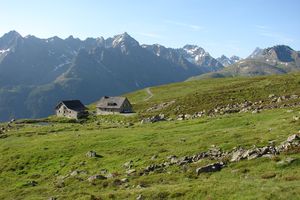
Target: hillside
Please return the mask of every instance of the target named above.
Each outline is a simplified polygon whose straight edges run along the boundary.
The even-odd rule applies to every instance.
[[[247,78],[231,78],[212,80],[200,80],[178,83],[145,89],[126,95],[133,104],[137,114],[130,116],[91,116],[86,120],[76,122],[72,120],[60,119],[52,116],[38,120],[19,120],[14,122],[1,124],[0,145],[1,156],[0,163],[0,199],[166,199],[299,199],[300,161],[299,138],[291,135],[298,133],[300,129],[299,113],[300,81],[300,74],[286,74],[288,75]],[[140,123],[141,119],[164,113],[167,120],[155,123]],[[193,114],[205,110],[201,116],[179,119],[178,115]],[[207,172],[209,164],[222,165],[214,172]],[[232,105],[245,105],[246,110]],[[230,113],[221,108],[228,105]],[[240,108],[238,112],[232,111]],[[89,109],[93,110],[94,104]]]
[[[141,90],[128,95],[134,105],[135,110],[146,115],[152,115],[162,113],[169,115],[173,117],[180,114],[193,114],[205,110],[208,112],[218,107],[236,104],[245,102],[245,100],[254,102],[257,101],[262,101],[262,105],[273,105],[272,100],[268,95],[273,94],[278,97],[283,96],[289,96],[295,94],[300,94],[300,89],[299,85],[300,79],[299,73],[283,75],[263,76],[249,78],[245,77],[215,79],[195,80],[149,88],[154,95],[151,99],[144,101],[149,95],[146,90]],[[165,104],[169,106],[161,106]],[[279,104],[285,104],[283,102]]]

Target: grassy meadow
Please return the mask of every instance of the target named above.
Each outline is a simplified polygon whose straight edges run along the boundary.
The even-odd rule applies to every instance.
[[[135,174],[128,176],[123,165],[129,161],[133,161],[133,169],[140,170],[151,164],[157,164],[167,160],[167,156],[174,155],[180,157],[194,154],[208,150],[213,144],[227,151],[238,146],[250,148],[254,145],[261,147],[266,145],[273,140],[277,146],[290,135],[298,133],[300,129],[300,121],[293,118],[300,115],[300,107],[265,110],[260,113],[239,113],[223,115],[212,117],[207,116],[196,119],[181,121],[168,121],[149,124],[140,124],[141,117],[158,113],[165,113],[171,116],[180,113],[190,113],[204,109],[210,109],[217,105],[225,105],[233,101],[241,102],[245,100],[254,100],[267,99],[270,94],[283,95],[300,94],[300,75],[290,74],[291,75],[249,78],[235,78],[193,81],[152,88],[153,97],[145,101],[149,95],[144,89],[127,95],[132,102],[137,113],[132,116],[92,116],[87,120],[76,122],[72,120],[60,119],[52,116],[46,119],[36,120],[20,120],[9,125],[9,130],[0,140],[0,199],[16,200],[20,199],[48,199],[52,197],[59,199],[136,199],[140,194],[146,199],[300,199],[300,156],[299,151],[288,152],[272,158],[261,158],[231,163],[219,172],[209,173],[197,175],[194,169],[216,161],[205,159],[197,163],[189,164],[185,166],[171,166],[163,171],[141,176]],[[91,183],[87,180],[90,176],[101,173],[105,168],[113,177]],[[159,111],[146,113],[145,110],[154,105],[175,99],[175,103]],[[87,151],[96,151],[99,157],[91,158],[86,156]],[[296,160],[288,164],[278,164],[288,158],[293,158]],[[127,183],[119,183],[122,178],[129,178]],[[69,175],[76,170],[82,172],[74,176]],[[0,127],[8,127],[7,123],[2,123]],[[175,111],[176,106],[181,108]]]

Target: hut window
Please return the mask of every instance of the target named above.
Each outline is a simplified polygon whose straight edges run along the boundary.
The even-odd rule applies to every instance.
[[[114,102],[108,102],[107,105],[110,106],[116,106],[118,104]]]

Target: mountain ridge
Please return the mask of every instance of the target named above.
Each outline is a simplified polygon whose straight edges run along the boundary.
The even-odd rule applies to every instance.
[[[290,47],[285,45],[277,45],[263,49],[257,48],[247,58],[240,60],[233,64],[223,69],[216,72],[209,73],[194,77],[190,78],[191,80],[195,79],[210,78],[231,77],[238,76],[256,76],[261,75],[282,74],[296,71],[300,71],[300,56],[299,52],[294,50]]]
[[[8,120],[12,118],[18,118],[43,117],[53,113],[53,107],[60,99],[81,99],[86,105],[105,95],[118,95],[152,86],[184,81],[191,77],[196,78],[203,78],[237,76],[250,76],[274,74],[281,74],[298,70],[300,65],[300,54],[289,47],[282,45],[278,45],[272,48],[261,49],[257,48],[250,56],[244,59],[234,56],[227,58],[223,57],[227,64],[213,57],[200,46],[188,44],[180,48],[169,48],[159,44],[147,45],[142,45],[126,32],[107,38],[100,37],[81,40],[72,36],[62,39],[56,36],[44,39],[30,35],[23,37],[16,31],[11,31],[0,38],[0,109],[1,115],[0,120]]]
[[[0,101],[0,110],[2,114],[0,120],[9,120],[10,118],[39,117],[47,116],[53,112],[54,105],[61,99],[76,98],[80,98],[87,104],[92,102],[105,95],[117,95],[151,86],[183,81],[191,76],[215,70],[213,63],[207,62],[200,65],[196,65],[187,61],[167,59],[158,56],[144,48],[135,39],[125,32],[106,39],[102,37],[94,38],[88,38],[81,40],[72,36],[62,39],[56,36],[44,39],[30,35],[23,37],[16,31],[11,31],[0,38],[0,94],[2,98]],[[220,69],[223,65],[218,65]]]

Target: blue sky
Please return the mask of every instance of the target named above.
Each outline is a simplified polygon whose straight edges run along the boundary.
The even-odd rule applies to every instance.
[[[228,56],[235,55],[246,57],[258,46],[263,48],[279,44],[287,44],[296,50],[300,50],[300,0],[294,0],[80,0],[14,0],[6,1],[1,1],[0,14],[1,23],[0,30],[0,36],[11,30],[16,30],[24,36],[31,34],[44,39],[56,35],[62,38],[72,35],[81,39],[88,37],[97,37],[102,36],[106,38],[126,31],[142,44],[149,44],[158,43],[170,47],[179,48],[186,44],[195,44],[202,47],[215,57],[224,54]]]

